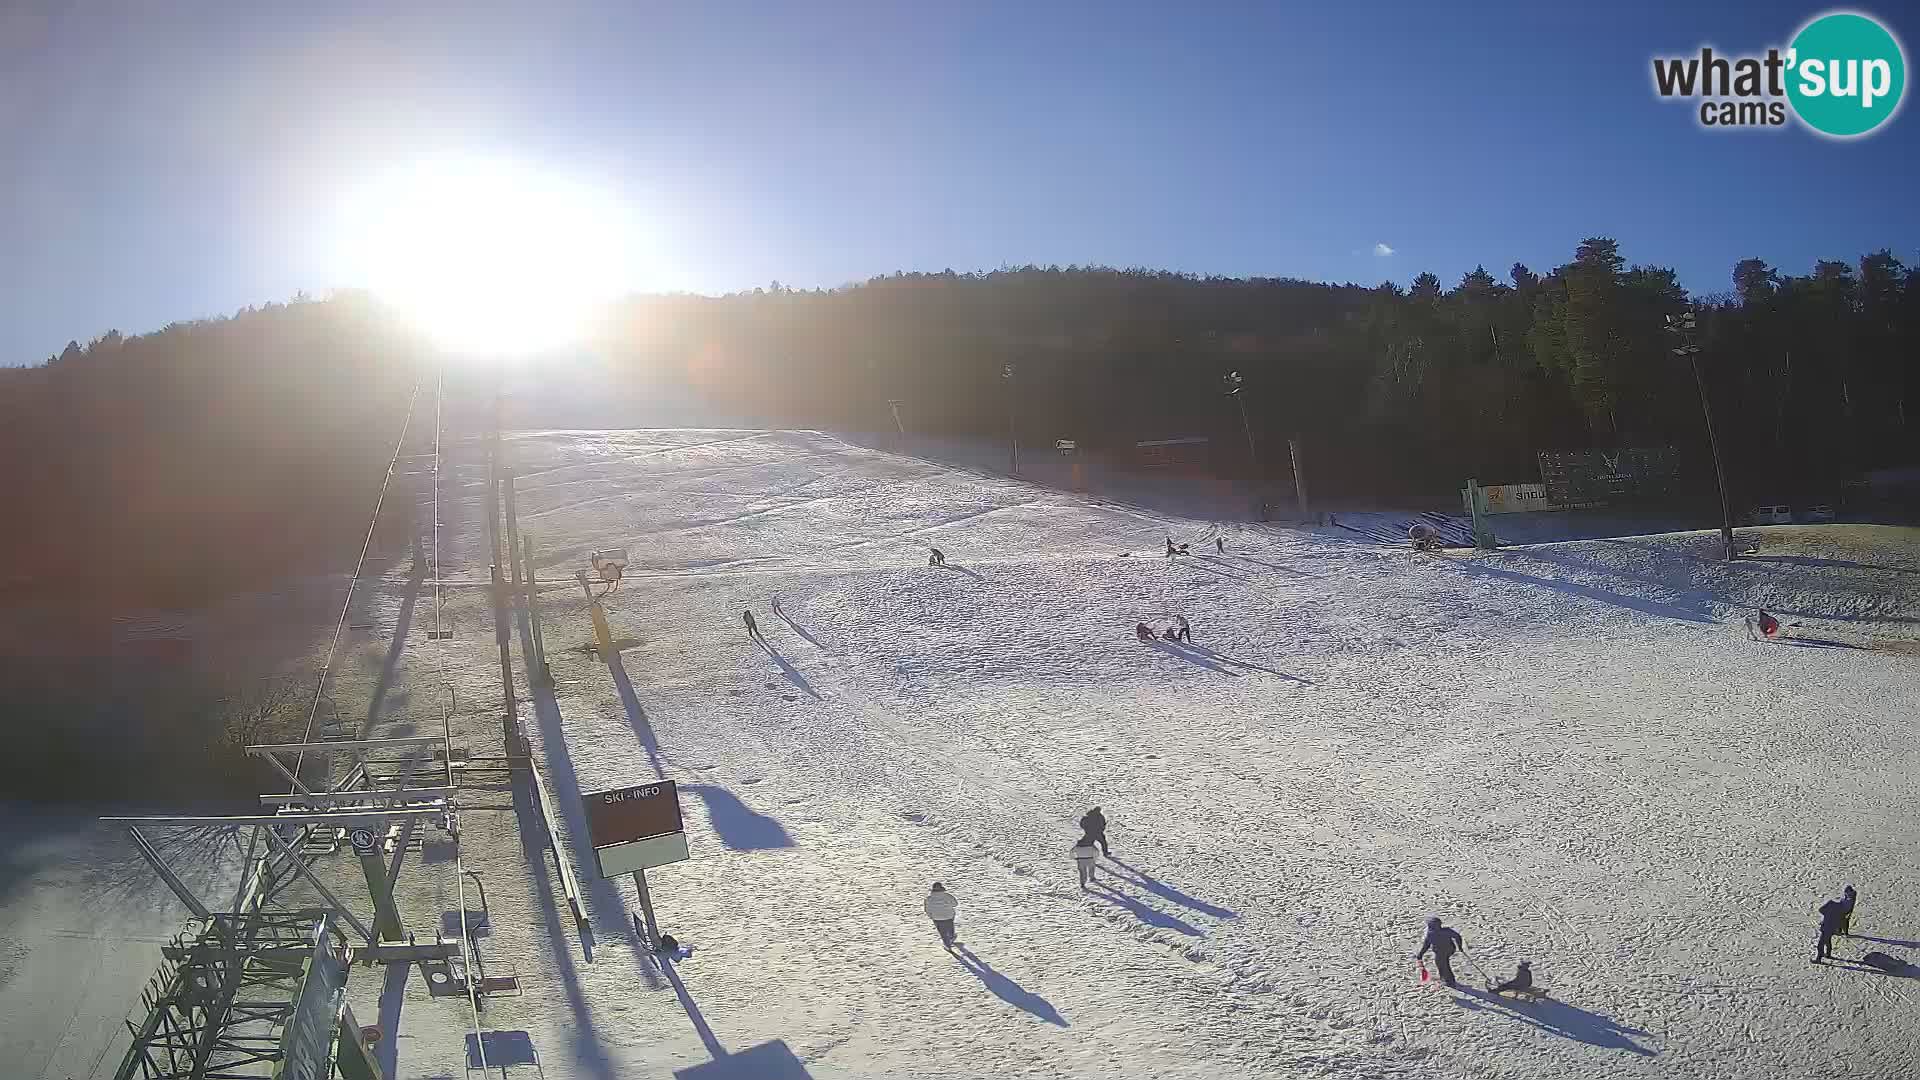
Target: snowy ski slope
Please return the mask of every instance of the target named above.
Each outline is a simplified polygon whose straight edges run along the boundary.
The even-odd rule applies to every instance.
[[[1920,568],[1846,547],[1715,569],[1688,535],[1548,545],[1481,556],[1423,556],[1341,535],[1227,524],[1224,556],[1211,543],[1221,528],[851,446],[821,433],[691,430],[534,432],[507,436],[523,529],[536,537],[555,696],[529,695],[515,635],[523,719],[559,803],[564,847],[587,893],[588,933],[574,933],[536,831],[476,793],[464,816],[463,855],[489,885],[488,960],[519,975],[522,994],[488,1001],[489,1063],[517,1078],[1200,1077],[1906,1077],[1920,1055],[1920,981],[1810,962],[1816,905],[1851,881],[1862,897],[1844,959],[1875,950],[1920,962],[1913,726],[1920,659],[1848,645],[1920,628]],[[662,927],[695,950],[668,970],[633,946],[631,881],[594,882],[576,793],[657,776],[679,780],[695,858],[649,874]],[[0,908],[0,1005],[50,1014],[80,990],[45,943],[163,939],[171,905],[133,916],[57,907],[99,884],[51,859]],[[348,992],[361,1018],[395,1016],[382,1051],[408,1079],[467,1076],[466,1008],[400,973],[357,973]],[[1461,929],[1474,960],[1458,962],[1470,986],[1527,958],[1552,997],[1522,1006],[1420,983],[1412,956],[1429,913]],[[477,731],[498,733],[498,664],[477,591],[458,592],[450,675]],[[111,1031],[83,1040],[7,1021],[0,1059],[29,1076],[99,1075],[125,1047]],[[579,649],[592,635],[571,572],[602,546],[630,550],[629,578],[606,600],[621,653],[613,669]],[[471,471],[448,514],[447,577],[483,578],[487,559]],[[1068,854],[1080,814],[1097,802],[1109,816],[1115,857],[1083,895]],[[1827,647],[1749,642],[1734,604],[1763,599]],[[960,957],[943,952],[919,905],[934,879],[960,897]],[[438,662],[415,628],[404,641],[403,690],[437,702]],[[409,876],[421,912],[456,907],[442,863]],[[1193,648],[1135,642],[1134,622],[1189,618]],[[386,626],[399,594],[384,583],[368,620]],[[138,861],[120,852],[113,878],[138,891]],[[748,640],[739,613],[752,609],[768,647]],[[1197,555],[1162,558],[1168,532]]]
[[[1212,555],[1213,528],[880,453],[807,432],[540,432],[512,438],[523,528],[540,536],[543,577],[557,581],[596,547],[627,546],[634,563],[608,605],[623,651],[615,674],[571,648],[590,636],[578,598],[549,593],[548,635],[559,681],[558,716],[529,725],[562,792],[666,775],[682,782],[696,858],[652,875],[663,928],[697,947],[673,980],[645,990],[645,961],[605,940],[622,932],[631,884],[595,886],[596,960],[522,974],[530,993],[489,1009],[532,1030],[546,1076],[727,1075],[711,1056],[779,1043],[813,1076],[1898,1076],[1916,1059],[1920,982],[1810,963],[1814,906],[1850,881],[1862,890],[1855,940],[1840,951],[1909,954],[1920,931],[1911,723],[1919,699],[1913,659],[1862,650],[1756,645],[1703,594],[1654,593],[1603,575],[1608,549],[1431,558],[1312,533],[1228,526],[1226,555]],[[1461,928],[1476,963],[1501,977],[1527,957],[1553,998],[1521,1007],[1419,983],[1411,956],[1430,912]],[[1081,895],[1067,853],[1081,811],[1105,807],[1119,860]],[[936,878],[960,896],[961,959],[942,952],[918,905]],[[1135,643],[1131,626],[1180,613],[1193,621],[1194,649]],[[1159,554],[1168,530],[1204,555],[1169,562]],[[770,648],[748,641],[739,614],[751,608]],[[950,569],[926,567],[928,545],[944,549]]]

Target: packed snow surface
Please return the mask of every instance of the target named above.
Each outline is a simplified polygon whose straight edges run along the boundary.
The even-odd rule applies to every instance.
[[[522,530],[534,535],[555,691],[521,704],[591,910],[585,938],[563,917],[549,861],[530,888],[504,888],[505,865],[540,865],[538,838],[467,812],[463,850],[491,885],[488,958],[519,976],[523,993],[486,1003],[491,1061],[534,1057],[545,1077],[1693,1077],[1909,1076],[1920,1055],[1920,982],[1848,963],[1871,950],[1920,961],[1920,859],[1915,859],[1917,659],[1871,645],[1916,626],[1917,565],[1870,540],[1726,571],[1706,565],[1697,535],[1547,545],[1486,555],[1420,555],[1339,535],[1176,518],[789,431],[530,432],[508,438]],[[634,946],[631,880],[595,881],[577,793],[658,777],[679,781],[694,857],[648,873],[660,925],[694,950],[668,969]],[[469,1060],[464,1001],[424,1001],[416,979],[388,1048],[404,1077],[461,1076]],[[568,580],[594,548],[627,548],[628,577],[605,598],[619,653],[612,668],[578,647],[592,639],[583,598]],[[1413,955],[1430,914],[1464,934],[1461,991],[1421,982]],[[1839,963],[1812,965],[1815,907],[1851,882],[1862,898]],[[499,702],[491,634],[468,626],[454,673],[469,700]],[[1084,893],[1068,853],[1090,806],[1104,808],[1114,849]],[[1762,594],[1779,597],[1799,642],[1750,641],[1742,608]],[[944,951],[920,904],[936,879],[959,897],[959,953]],[[1524,1005],[1483,992],[1524,958],[1550,996]],[[357,973],[354,1008],[364,1021],[402,991]],[[1192,623],[1192,646],[1135,641],[1136,622],[1163,628],[1178,614]],[[484,544],[470,527],[451,565],[484,568]],[[1167,534],[1195,554],[1164,558]]]

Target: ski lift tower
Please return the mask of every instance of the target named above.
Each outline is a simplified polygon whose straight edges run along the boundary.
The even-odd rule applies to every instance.
[[[288,780],[288,792],[261,795],[262,813],[236,816],[114,816],[101,819],[125,827],[136,849],[193,918],[162,951],[162,965],[142,993],[143,1019],[127,1021],[131,1042],[115,1080],[198,1080],[203,1077],[332,1077],[384,1080],[362,1030],[341,996],[347,973],[354,962],[421,964],[433,992],[477,996],[517,988],[517,977],[479,974],[470,933],[421,940],[406,932],[393,898],[393,883],[419,826],[437,827],[459,844],[454,802],[458,772],[470,764],[445,736],[252,745],[246,749]],[[175,852],[201,850],[208,836],[244,855],[240,885],[230,900],[208,896],[188,884]],[[346,904],[314,867],[341,852],[349,846],[367,879],[368,905]]]

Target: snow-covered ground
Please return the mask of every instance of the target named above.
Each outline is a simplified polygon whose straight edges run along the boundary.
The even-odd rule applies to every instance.
[[[1912,534],[1778,533],[1775,554],[1728,570],[1697,558],[1700,534],[1558,544],[1478,556],[1421,556],[1336,534],[1251,526],[1218,527],[857,447],[818,433],[683,430],[510,435],[522,529],[536,535],[555,692],[521,704],[591,911],[585,938],[572,927],[536,831],[476,793],[463,816],[463,858],[489,885],[488,962],[518,974],[523,993],[486,1004],[491,1062],[535,1056],[545,1077],[1232,1077],[1909,1076],[1920,1053],[1920,983],[1847,964],[1812,966],[1813,908],[1851,881],[1862,897],[1844,959],[1873,950],[1920,961],[1920,885],[1911,722],[1920,700],[1919,660],[1878,646],[1920,628]],[[680,781],[694,858],[649,874],[661,926],[695,951],[665,970],[634,944],[631,881],[593,881],[577,792],[659,776]],[[357,974],[350,991],[361,1020],[380,1015],[399,1077],[459,1077],[468,1063],[465,1002],[431,998],[402,972]],[[1461,929],[1473,958],[1458,965],[1474,987],[1528,958],[1552,997],[1526,1006],[1419,982],[1412,956],[1429,913]],[[498,731],[499,675],[483,616],[466,606],[448,672],[477,728]],[[592,636],[571,571],[603,546],[630,550],[629,578],[606,601],[621,653],[612,668],[577,648]],[[1105,808],[1115,854],[1083,894],[1068,854],[1081,812]],[[935,879],[959,897],[961,954],[944,952],[919,905]],[[1737,606],[1771,597],[1803,644],[1750,642]],[[437,670],[411,635],[401,665],[415,701],[433,701]],[[415,908],[454,908],[444,864],[422,857]],[[484,573],[484,547],[472,527],[451,541],[448,575]],[[1134,623],[1190,619],[1193,646],[1137,643]],[[741,611],[754,611],[767,646],[746,637]],[[1162,558],[1168,532],[1197,555]]]

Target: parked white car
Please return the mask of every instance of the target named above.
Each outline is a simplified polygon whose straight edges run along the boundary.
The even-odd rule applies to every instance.
[[[1803,508],[1800,515],[1802,521],[1812,523],[1831,522],[1837,519],[1834,507],[1829,504],[1815,504]]]
[[[1784,504],[1768,504],[1752,507],[1749,516],[1754,524],[1790,524],[1793,520],[1791,506]]]

